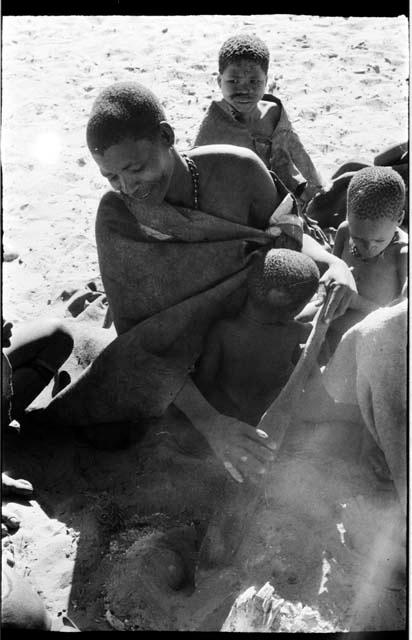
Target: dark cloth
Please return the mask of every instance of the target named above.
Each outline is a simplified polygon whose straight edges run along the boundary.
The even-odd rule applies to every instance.
[[[76,384],[76,400],[83,403],[86,414],[90,410],[86,423],[125,421],[134,421],[139,418],[160,416],[173,401],[200,354],[204,337],[211,322],[219,316],[240,307],[244,300],[246,279],[252,252],[258,248],[275,246],[278,238],[282,232],[302,240],[301,221],[294,212],[294,201],[288,193],[270,219],[267,230],[261,230],[195,210],[172,206],[168,204],[147,208],[141,202],[136,210],[131,200],[109,191],[101,200],[96,221],[97,248],[101,274],[118,337],[102,352]]]
[[[346,219],[346,209],[347,191],[351,177],[359,170],[370,165],[361,162],[351,161],[341,166],[333,175],[330,187],[323,192],[316,195],[306,208],[306,214],[316,221],[323,230],[332,226],[335,230]],[[406,185],[405,216],[403,225],[407,230],[409,226],[409,162],[408,143],[402,143],[390,147],[374,158],[373,165],[378,166],[389,166],[400,174]]]
[[[265,94],[261,100],[276,103],[280,109],[280,117],[271,137],[252,136],[245,124],[236,119],[226,101],[212,101],[196,135],[194,146],[214,144],[231,144],[251,149],[260,157],[267,167],[275,173],[282,181],[290,192],[299,198],[304,191],[307,198],[311,197],[322,188],[322,179],[289,119],[284,107],[279,99],[271,94]]]

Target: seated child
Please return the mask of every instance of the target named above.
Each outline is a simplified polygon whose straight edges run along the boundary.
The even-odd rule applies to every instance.
[[[13,323],[2,321],[2,426],[7,428],[12,419],[20,417],[25,408],[32,402],[47,385],[57,373],[59,368],[69,356],[73,347],[73,340],[69,331],[60,321],[51,319],[24,322],[12,332]],[[79,631],[67,616],[52,619],[47,611],[43,602],[31,585],[13,568],[14,561],[9,558],[3,548],[2,567],[1,628],[11,630],[28,630]],[[28,499],[32,497],[34,487],[27,480],[11,478],[6,472],[2,472],[2,497],[14,496]],[[2,529],[2,537],[19,528],[20,522],[18,517],[6,507],[2,507],[1,517]],[[61,387],[70,381],[67,372],[62,372],[57,386]],[[8,441],[3,437],[3,447]]]
[[[60,321],[53,319],[47,319],[24,322],[12,332],[12,323],[3,321],[2,332],[2,414],[3,436],[6,436],[6,428],[13,419],[19,419],[24,411],[48,384],[57,373],[58,369],[69,356],[73,346],[73,340],[69,331]],[[31,483],[25,480],[11,478],[3,471],[2,476],[2,496],[13,494],[24,496],[31,496],[33,489]],[[2,534],[9,529],[16,529],[19,525],[19,519],[6,509],[2,509]],[[68,372],[61,372],[58,381],[59,390],[70,381]],[[2,441],[6,443],[6,437]]]
[[[202,357],[195,375],[195,382],[206,398],[219,412],[256,426],[264,413],[278,395],[288,379],[300,355],[300,345],[305,343],[311,329],[310,323],[302,323],[293,319],[318,289],[319,271],[315,262],[303,254],[287,249],[272,249],[264,254],[255,254],[248,278],[248,297],[238,316],[220,320],[213,326],[208,334]]]
[[[293,127],[280,100],[272,95],[264,93],[267,83],[269,60],[269,51],[265,43],[257,37],[249,34],[240,34],[231,37],[224,42],[219,52],[219,68],[218,83],[223,95],[223,100],[212,102],[200,127],[195,140],[195,146],[214,144],[230,144],[246,147],[256,152],[268,168],[274,172],[294,195],[308,202],[322,187],[322,180]]]
[[[342,316],[333,321],[328,332],[328,340],[330,347],[334,350],[344,332],[371,312],[381,307],[389,305],[405,294],[408,269],[408,234],[400,228],[404,216],[405,186],[401,176],[389,167],[374,166],[362,169],[356,173],[349,184],[347,203],[347,219],[338,228],[333,253],[345,261],[352,270],[358,291],[352,295],[348,311]]]
[[[3,355],[3,367],[9,368],[9,375],[5,376],[3,370],[3,385],[8,377],[11,387],[12,399],[8,390],[4,389],[2,399],[2,415],[7,424],[13,419],[19,420],[24,411],[49,383],[57,375],[59,367],[68,359],[73,347],[73,338],[68,328],[59,320],[51,318],[41,320],[27,321],[13,329],[12,323],[3,321],[2,341]],[[58,383],[60,387],[70,382],[68,375],[65,371]]]

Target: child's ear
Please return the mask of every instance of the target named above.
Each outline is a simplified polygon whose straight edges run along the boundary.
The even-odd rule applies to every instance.
[[[402,211],[398,219],[398,225],[399,227],[402,223],[404,219],[405,215],[405,211]]]
[[[217,83],[219,87],[220,89],[221,87],[222,78],[221,74],[218,74],[217,79]]]
[[[170,147],[174,144],[175,140],[175,136],[174,131],[170,124],[166,121],[162,121],[161,123],[160,121],[160,133],[161,139],[166,145]]]

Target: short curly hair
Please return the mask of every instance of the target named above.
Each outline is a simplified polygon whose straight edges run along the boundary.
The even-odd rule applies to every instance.
[[[297,308],[309,300],[318,289],[320,275],[319,270],[313,259],[299,252],[288,249],[271,249],[264,253],[258,253],[254,255],[248,277],[248,292],[253,301],[261,305],[270,306],[275,304],[270,301],[269,294],[273,290],[282,295],[276,297],[276,306],[289,310]]]
[[[347,193],[347,213],[362,219],[374,220],[384,218],[394,221],[398,219],[403,212],[405,201],[405,184],[399,173],[388,167],[380,166],[371,166],[360,170],[351,178]]]
[[[239,34],[231,37],[224,42],[219,51],[218,64],[219,72],[221,75],[230,64],[239,62],[239,60],[246,59],[256,63],[260,66],[267,76],[268,71],[270,54],[267,45],[259,38],[251,34]]]
[[[165,113],[156,96],[148,89],[139,83],[135,82],[118,82],[107,87],[99,94],[95,101],[88,121],[86,135],[88,147],[92,153],[101,155],[111,146],[129,137],[136,139],[148,138],[152,139],[158,130],[160,122],[166,119]]]

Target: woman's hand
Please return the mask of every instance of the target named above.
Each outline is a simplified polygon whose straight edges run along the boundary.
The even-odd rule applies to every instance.
[[[327,322],[330,322],[336,318],[344,314],[351,304],[357,291],[356,284],[351,270],[344,261],[339,258],[335,257],[334,261],[329,267],[320,280],[320,284],[325,285],[325,294],[331,289],[331,295],[326,307],[324,317]]]
[[[273,452],[276,446],[266,433],[234,418],[219,414],[217,418],[208,424],[202,431],[215,455],[222,463],[233,478],[239,482],[243,482],[244,478],[256,483],[265,472],[266,464],[274,460]]]

